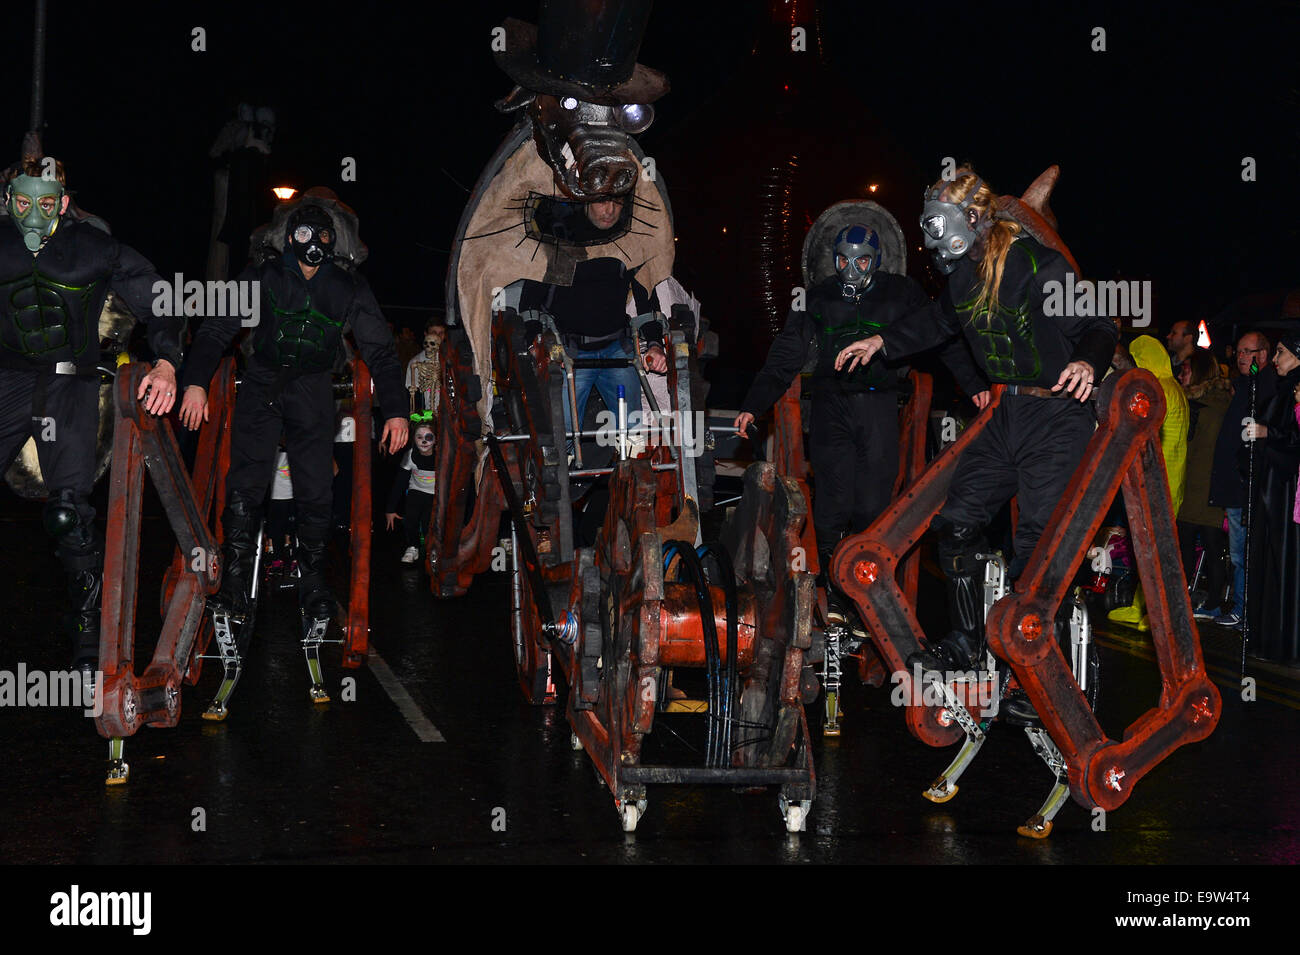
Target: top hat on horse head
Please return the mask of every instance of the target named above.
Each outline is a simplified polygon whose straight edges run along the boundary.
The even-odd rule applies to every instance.
[[[651,0],[541,0],[538,26],[512,18],[504,21],[505,49],[494,54],[497,63],[521,89],[561,97],[571,96],[584,101],[603,105],[648,104],[663,96],[670,88],[665,74],[636,62],[650,12]]]

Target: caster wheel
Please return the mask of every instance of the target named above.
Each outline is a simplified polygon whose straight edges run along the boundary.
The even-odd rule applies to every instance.
[[[569,744],[572,751],[579,752],[583,751],[584,747],[582,742],[576,733],[571,732],[569,740]]]
[[[114,760],[111,764],[105,781],[107,785],[112,786],[125,784],[129,778],[129,766],[125,761],[119,760]]]
[[[635,832],[640,816],[640,811],[636,805],[632,803],[626,803],[622,805],[621,816],[622,828],[625,833]]]

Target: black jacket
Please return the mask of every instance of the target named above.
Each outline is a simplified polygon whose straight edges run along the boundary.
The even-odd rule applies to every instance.
[[[0,367],[26,369],[70,361],[82,372],[93,372],[99,361],[99,317],[110,290],[137,319],[146,323],[148,342],[157,358],[168,360],[179,370],[183,362],[184,318],[154,315],[155,283],[161,279],[148,260],[101,229],[65,216],[39,253],[34,257],[11,222],[0,218]]]
[[[635,277],[636,269],[628,270],[621,260],[609,256],[577,262],[572,285],[556,285],[527,279],[522,286],[519,311],[539,310],[551,315],[559,332],[595,338],[615,335],[631,328],[625,305],[630,291],[633,296],[637,315],[645,314],[652,309],[651,298]]]
[[[1223,418],[1223,422],[1215,444],[1208,502],[1215,507],[1244,507],[1246,503],[1246,477],[1248,466],[1248,447],[1242,439],[1243,421],[1250,415],[1250,376],[1239,376],[1233,383],[1234,393]],[[1275,369],[1269,364],[1256,375],[1256,411],[1258,415],[1265,408],[1278,390],[1278,377]],[[1256,450],[1256,467],[1260,466],[1259,450]]]
[[[905,276],[881,272],[856,302],[843,299],[839,278],[832,276],[810,289],[804,309],[791,310],[781,333],[774,340],[765,363],[751,385],[739,409],[758,416],[772,407],[807,363],[811,350],[816,347],[817,360],[812,375],[812,393],[815,400],[820,395],[894,389],[908,371],[901,361],[873,362],[850,373],[835,370],[834,363],[839,352],[852,342],[874,335],[904,316],[931,304],[918,283]],[[968,394],[976,394],[987,386],[973,366],[963,343],[954,340],[942,355]]]
[[[1300,526],[1293,518],[1300,464],[1300,431],[1295,416],[1294,390],[1300,379],[1300,368],[1279,379],[1270,397],[1258,406],[1256,420],[1268,427],[1268,435],[1255,443],[1263,446],[1256,452],[1256,500],[1251,516],[1248,596],[1250,604],[1248,614],[1255,652],[1265,659],[1287,662],[1300,660]]]
[[[977,263],[963,256],[939,300],[881,331],[888,359],[904,358],[963,335],[977,363],[990,382],[1050,388],[1056,384],[1065,365],[1072,361],[1087,361],[1099,380],[1111,363],[1119,331],[1109,318],[1101,316],[1049,316],[1044,313],[1048,282],[1060,282],[1063,288],[1071,266],[1061,254],[1051,250],[1024,234],[1008,249],[995,315],[983,307],[977,315],[973,309],[981,286]]]
[[[291,374],[307,374],[331,371],[343,343],[343,333],[349,326],[373,379],[377,400],[386,418],[405,417],[408,400],[391,333],[365,277],[330,263],[323,264],[310,281],[306,280],[291,252],[247,268],[237,280],[260,282],[260,319],[253,333],[253,362],[269,370],[289,369]],[[196,334],[180,385],[207,387],[222,355],[241,327],[240,316],[208,316]]]

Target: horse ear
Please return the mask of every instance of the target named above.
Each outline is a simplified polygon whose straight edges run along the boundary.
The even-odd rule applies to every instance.
[[[521,87],[515,86],[510,93],[495,103],[494,107],[500,112],[506,114],[514,113],[528,106],[536,98],[536,93],[525,90]]]
[[[1035,179],[1026,190],[1022,197],[1022,201],[1041,215],[1053,228],[1057,227],[1056,218],[1049,205],[1048,201],[1060,175],[1060,169],[1058,165],[1053,164]]]

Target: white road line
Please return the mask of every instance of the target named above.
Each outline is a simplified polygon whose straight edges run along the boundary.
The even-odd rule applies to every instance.
[[[367,661],[370,669],[382,687],[421,741],[441,743],[446,741],[438,729],[424,714],[384,660],[372,646],[368,651]]]

